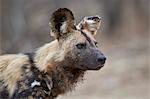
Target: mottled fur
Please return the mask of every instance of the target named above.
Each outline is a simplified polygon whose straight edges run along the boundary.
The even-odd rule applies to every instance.
[[[79,80],[82,80],[83,75],[86,70],[97,70],[101,68],[104,64],[105,58],[101,52],[100,52],[95,44],[96,40],[95,40],[93,35],[91,31],[86,32],[81,28],[76,29],[76,26],[74,24],[74,17],[71,11],[66,8],[60,8],[52,14],[52,18],[50,20],[50,26],[52,30],[51,34],[56,38],[55,40],[50,43],[46,44],[37,50],[36,52],[23,54],[6,55],[0,56],[0,99],[8,99],[6,98],[15,99],[34,99],[32,98],[41,99],[53,99],[57,97],[57,96],[73,89],[76,85]],[[85,45],[82,44],[87,44]]]
[[[88,32],[90,32],[94,37],[96,35],[97,31],[99,28],[101,24],[101,18],[97,15],[93,16],[84,17],[81,21],[77,26],[78,29],[81,29],[81,27],[83,31]]]

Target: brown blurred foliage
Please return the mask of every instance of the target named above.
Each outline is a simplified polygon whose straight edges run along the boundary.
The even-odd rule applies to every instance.
[[[148,0],[1,0],[0,5],[0,40],[0,54],[11,53],[16,53],[32,51],[33,50],[52,40],[52,39],[49,35],[50,27],[49,29],[48,23],[52,12],[58,8],[62,7],[66,7],[72,10],[75,16],[77,24],[84,16],[95,15],[99,15],[103,18],[102,26],[98,33],[96,37],[99,43],[99,46],[107,56],[107,62],[105,67],[101,70],[97,72],[91,72],[87,74],[84,84],[79,86],[75,92],[63,97],[60,97],[60,99],[148,99],[148,72],[148,34],[148,9],[149,11],[148,4],[149,4]]]

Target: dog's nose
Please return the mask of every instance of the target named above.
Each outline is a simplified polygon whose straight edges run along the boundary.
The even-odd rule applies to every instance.
[[[101,56],[103,57],[98,57],[97,60],[97,62],[100,62],[101,64],[105,64],[106,58],[105,56]]]

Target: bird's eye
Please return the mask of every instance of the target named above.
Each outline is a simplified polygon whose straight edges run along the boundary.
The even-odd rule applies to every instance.
[[[86,47],[86,43],[80,43],[75,46],[79,49],[85,49]]]

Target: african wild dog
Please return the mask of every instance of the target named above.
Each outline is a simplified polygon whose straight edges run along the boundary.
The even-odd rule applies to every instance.
[[[100,24],[100,18],[97,16],[93,16],[84,18],[79,25],[75,26],[73,13],[69,9],[65,8],[60,8],[53,13],[50,21],[51,33],[56,39],[50,43],[43,46],[36,51],[32,53],[19,54],[7,55],[0,56],[0,99],[29,99],[37,98],[38,99],[53,99],[59,95],[64,93],[73,89],[78,81],[81,80],[86,70],[98,70],[103,67],[106,59],[104,55],[101,53],[96,44],[97,44],[96,39],[95,41],[94,36]]]

